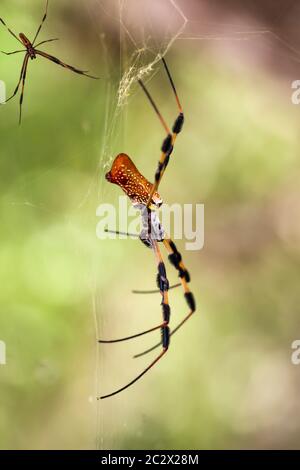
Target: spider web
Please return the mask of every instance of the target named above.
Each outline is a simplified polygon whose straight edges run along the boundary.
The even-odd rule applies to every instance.
[[[163,1],[147,0],[141,2],[137,0],[116,0],[112,1],[100,0],[95,0],[89,6],[91,19],[96,25],[100,17],[102,22],[107,22],[113,27],[115,35],[119,38],[118,52],[119,56],[119,70],[117,76],[114,74],[111,56],[114,52],[110,50],[109,42],[101,30],[99,36],[104,54],[107,75],[109,79],[106,85],[106,97],[105,124],[103,132],[103,142],[99,161],[100,183],[98,183],[98,194],[99,200],[103,200],[108,190],[105,184],[104,173],[109,168],[119,146],[123,145],[126,149],[126,135],[125,131],[127,111],[131,99],[138,90],[137,82],[140,78],[147,84],[157,73],[161,57],[174,50],[179,43],[188,45],[190,41],[199,41],[206,42],[212,45],[218,42],[248,42],[256,40],[267,47],[274,41],[285,48],[284,54],[289,54],[293,60],[298,61],[299,57],[298,51],[273,31],[260,25],[259,27],[231,24],[223,22],[207,23],[190,17],[185,1],[175,0],[167,0]],[[105,310],[102,306],[100,290],[95,277],[93,300],[96,340],[100,337],[105,325]],[[106,448],[110,439],[104,424],[103,415],[107,402],[97,401],[97,408],[96,441],[98,449]],[[103,363],[100,347],[97,351],[96,368],[96,383],[94,396],[101,396],[101,386],[103,374],[112,374]],[[117,434],[120,426],[127,426],[120,417],[119,424],[115,425]],[[159,21],[160,16],[165,19]]]
[[[242,50],[255,42],[258,55],[262,48],[276,47],[276,57],[299,64],[299,52],[300,44],[293,46],[293,39],[281,36],[272,28],[249,18],[241,24],[235,21],[229,22],[219,17],[213,21],[207,20],[204,2],[188,0],[90,0],[81,4],[88,12],[91,24],[98,33],[99,41],[99,57],[103,68],[102,75],[106,77],[105,86],[105,107],[98,110],[104,117],[104,125],[101,129],[101,143],[96,169],[92,175],[88,189],[79,197],[79,201],[74,203],[74,210],[83,208],[96,192],[97,196],[97,203],[107,200],[111,188],[106,182],[104,176],[118,150],[122,148],[126,151],[126,136],[127,114],[135,96],[140,90],[137,84],[138,78],[148,83],[158,74],[161,57],[174,54],[179,48],[183,49],[195,44],[207,47],[212,54],[220,46],[231,47],[237,45]],[[96,341],[100,338],[110,312],[103,300],[103,289],[97,273],[99,269],[91,260],[92,280],[90,287],[95,335],[95,386],[90,392],[90,400],[96,415],[95,432],[95,442],[98,449],[108,448],[123,428],[128,425],[128,413],[115,417],[109,431],[106,427],[107,415],[114,412],[114,401],[96,401],[96,397],[103,393],[103,377],[114,377],[118,375],[118,369],[111,370],[102,356],[103,348],[97,347]],[[34,176],[27,176],[20,200],[4,203],[13,206],[19,205],[45,213],[51,212],[46,203],[32,200],[29,188]],[[72,155],[67,162],[70,166],[78,160],[78,155]],[[62,162],[57,166],[53,165],[54,170],[64,169],[66,162]],[[99,251],[104,250],[105,243],[98,242]],[[201,4],[201,8],[194,13],[196,3]],[[119,63],[117,70],[114,57],[118,57]],[[145,112],[150,111],[145,99]],[[140,364],[136,364],[136,372],[139,373]],[[282,14],[289,8],[283,5]],[[46,177],[51,172],[45,170]],[[128,381],[132,377],[128,371]],[[135,405],[128,403],[129,409]],[[30,106],[25,109],[30,113]],[[130,391],[127,400],[130,402]],[[156,144],[158,151],[160,142]],[[152,162],[154,169],[156,161]]]

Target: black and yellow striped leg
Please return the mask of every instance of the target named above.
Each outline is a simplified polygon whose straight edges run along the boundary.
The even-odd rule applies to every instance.
[[[36,40],[40,32],[45,21],[47,17],[48,10],[48,6],[49,0],[46,0],[46,6],[44,15],[40,24],[37,30],[36,34],[32,43],[33,47],[34,45]]]
[[[24,58],[22,66],[19,80],[17,85],[15,89],[13,94],[8,98],[6,99],[6,103],[15,97],[15,96],[18,92],[20,85],[22,81],[25,68],[26,67],[28,62],[29,56],[27,53],[26,56]]]
[[[182,257],[175,244],[171,239],[165,239],[163,242],[166,248],[169,253],[168,257],[170,262],[175,268],[178,272],[181,283],[184,290],[184,295],[187,303],[190,310],[194,312],[196,308],[195,301],[194,297],[187,284],[191,281],[190,275],[183,262]]]
[[[6,24],[2,18],[0,18],[0,22],[5,26],[8,31],[17,41],[23,45],[22,41],[18,38],[18,37]]]
[[[165,171],[168,165],[170,157],[173,151],[176,138],[182,129],[184,121],[184,117],[183,113],[180,113],[177,118],[173,126],[172,130],[172,134],[168,134],[168,135],[164,141],[161,148],[162,152],[157,168],[154,179],[154,183],[149,196],[147,204],[148,208],[151,205],[153,194],[157,191]]]
[[[61,66],[70,70],[75,73],[94,79],[99,79],[99,77],[96,77],[88,74],[87,71],[81,70],[75,67],[65,63],[60,60],[54,56],[47,53],[43,51],[36,49],[35,48],[35,53]]]
[[[182,257],[177,248],[174,242],[170,239],[164,239],[163,242],[166,248],[169,253],[169,260],[172,265],[177,269],[180,278],[181,284],[184,290],[184,296],[187,303],[190,311],[178,325],[170,332],[170,337],[183,326],[183,325],[193,314],[196,310],[196,303],[193,294],[189,289],[188,284],[190,281],[190,275],[182,261]],[[136,358],[144,355],[154,350],[162,344],[157,342],[157,344],[145,351],[141,353],[134,356]]]
[[[29,58],[29,57],[28,53],[25,57],[25,62],[23,75],[22,82],[22,86],[20,98],[19,105],[19,125],[21,125],[22,115],[22,107],[24,95],[25,82],[26,82],[27,67]]]
[[[172,130],[172,134],[153,99],[146,87],[141,80],[137,80],[145,93],[162,124],[168,136],[164,140],[161,149],[162,152],[160,157],[155,175],[154,183],[149,196],[147,203],[147,208],[149,208],[152,202],[153,195],[157,190],[169,161],[170,156],[173,150],[175,142],[177,136],[181,131],[183,126],[184,120],[184,116],[182,107],[178,97],[174,83],[167,65],[163,57],[162,61],[172,87],[176,100],[179,111],[179,114],[175,121]]]
[[[179,100],[177,92],[171,74],[164,58],[162,58],[162,61],[171,85],[176,101],[179,113],[173,125],[172,134],[169,133],[167,137],[164,141],[162,147],[162,154],[160,159],[158,163],[157,169],[155,175],[155,181],[153,186],[148,200],[147,207],[149,207],[151,203],[154,192],[157,191],[159,185],[169,162],[169,159],[174,147],[177,136],[181,131],[184,123],[184,118],[183,109]]]
[[[25,83],[26,79],[27,68],[30,55],[27,53],[25,56],[22,67],[21,71],[20,78],[14,92],[6,101],[6,103],[16,96],[17,93],[22,82],[20,99],[19,104],[20,109],[19,114],[19,124],[21,124],[22,112],[22,107],[24,92]]]
[[[163,324],[161,330],[162,339],[162,343],[163,349],[168,349],[170,340],[170,331],[169,327],[170,315],[170,307],[168,298],[169,282],[167,277],[165,265],[163,261],[160,249],[156,240],[153,240],[153,248],[156,256],[158,269],[157,276],[157,284],[160,291],[162,297],[161,306],[162,306]]]
[[[162,152],[155,175],[155,181],[147,202],[147,209],[151,205],[152,199],[154,193],[157,189],[163,172],[167,165],[171,154],[173,149],[173,137],[169,128],[154,101],[152,97],[144,84],[141,80],[138,80],[139,83],[150,102],[161,123],[165,130],[167,135],[162,144],[161,150]]]
[[[169,328],[168,326],[170,318],[170,309],[168,301],[168,297],[169,283],[167,278],[166,271],[164,263],[162,259],[161,253],[158,247],[157,241],[153,240],[152,247],[156,256],[158,269],[157,276],[157,284],[160,292],[162,296],[162,306],[163,322],[159,325],[152,328],[136,334],[121,338],[109,340],[98,340],[99,343],[116,343],[133,339],[157,330],[161,329],[163,347],[168,350],[169,342]]]
[[[49,39],[42,41],[39,43],[35,45],[35,49],[36,48],[46,43],[53,42],[53,41],[57,41],[60,39],[58,38],[52,38],[54,39]]]

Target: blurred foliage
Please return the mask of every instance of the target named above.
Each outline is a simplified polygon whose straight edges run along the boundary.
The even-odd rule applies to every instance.
[[[102,241],[96,239],[96,208],[102,202],[116,203],[120,190],[104,182],[103,150],[106,116],[114,113],[115,90],[105,79],[96,82],[73,74],[41,59],[29,64],[21,128],[17,127],[18,111],[17,99],[0,108],[1,173],[0,218],[0,338],[7,344],[7,365],[0,368],[0,448],[118,448],[185,449],[253,447],[298,447],[300,414],[297,393],[300,386],[299,371],[290,362],[291,342],[298,337],[299,271],[299,113],[285,95],[285,85],[268,71],[244,66],[242,71],[214,51],[178,41],[167,58],[185,108],[186,122],[160,190],[166,202],[205,203],[205,248],[199,252],[184,252],[184,242],[178,242],[192,275],[192,288],[197,299],[198,313],[172,341],[167,357],[140,382],[116,398],[97,403],[95,395],[125,384],[149,363],[150,357],[132,361],[131,356],[156,341],[155,334],[125,344],[97,347],[95,321],[104,337],[118,337],[151,327],[160,321],[159,296],[132,296],[131,288],[153,288],[155,276],[155,265],[152,253],[134,240]],[[44,48],[61,59],[108,78],[101,37],[93,26],[84,36],[90,17],[79,1],[72,6],[66,1],[53,4],[42,38],[61,36],[61,40]],[[152,178],[163,134],[143,94],[136,88],[127,106],[120,110],[118,128],[107,151],[110,157],[119,150],[129,153],[146,177]],[[36,2],[1,1],[1,14],[12,28],[34,31],[42,14]],[[164,115],[172,122],[177,108],[162,69],[148,84]],[[21,69],[21,56],[0,56],[1,78],[12,91]],[[172,324],[178,322],[187,310],[181,291],[171,292]],[[16,43],[2,27],[0,31],[1,50],[14,50]],[[118,76],[119,56],[110,57],[112,76]],[[171,283],[177,278],[169,267]]]

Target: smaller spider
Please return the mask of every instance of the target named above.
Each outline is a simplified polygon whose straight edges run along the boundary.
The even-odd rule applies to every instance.
[[[23,52],[26,52],[23,62],[21,70],[20,77],[18,83],[14,92],[5,102],[5,103],[11,100],[17,93],[22,81],[22,89],[20,97],[20,103],[19,124],[21,124],[22,116],[22,107],[27,69],[29,59],[33,60],[37,58],[37,54],[53,62],[78,74],[84,75],[95,80],[100,78],[88,74],[87,71],[84,71],[67,64],[61,61],[57,58],[43,51],[37,49],[37,47],[45,43],[46,43],[58,40],[58,38],[45,40],[35,45],[35,43],[45,21],[47,17],[49,0],[46,0],[46,8],[45,13],[34,38],[32,42],[28,39],[24,33],[20,33],[18,37],[6,24],[2,18],[0,18],[0,22],[5,26],[10,34],[20,43],[26,48],[11,52],[7,52],[1,51],[2,53],[7,55],[11,55]]]

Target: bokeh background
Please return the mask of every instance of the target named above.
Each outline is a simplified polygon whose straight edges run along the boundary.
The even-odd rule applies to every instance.
[[[300,9],[297,1],[138,0],[50,0],[49,15],[40,39],[59,37],[60,41],[45,45],[44,49],[71,64],[98,74],[102,79],[96,82],[76,75],[42,59],[29,63],[21,128],[18,124],[18,98],[0,107],[0,228],[0,337],[7,345],[7,365],[0,367],[0,447],[4,449],[123,449],[300,448],[300,368],[291,363],[291,343],[300,337],[299,306],[299,195],[300,108],[291,103],[292,81],[300,78]],[[154,65],[143,75],[163,114],[172,123],[177,110],[166,76],[157,59],[159,53],[165,54],[186,112],[186,122],[160,189],[166,203],[205,203],[205,247],[199,252],[184,251],[184,240],[178,243],[193,277],[191,286],[197,300],[198,312],[174,338],[166,358],[138,384],[112,399],[99,402],[95,398],[127,383],[149,363],[149,357],[132,360],[132,355],[153,344],[159,332],[122,344],[98,346],[98,337],[119,337],[153,327],[161,320],[160,296],[134,296],[130,289],[155,287],[155,266],[152,253],[136,240],[100,240],[96,238],[97,208],[101,202],[117,204],[120,189],[105,182],[104,174],[115,154],[122,151],[131,155],[139,168],[151,181],[164,132],[135,80],[138,73],[154,61]],[[0,14],[13,30],[33,36],[46,7],[43,0],[1,0]],[[0,56],[0,79],[6,83],[8,95],[13,91],[20,72],[22,56]],[[187,310],[180,290],[171,291],[172,325],[182,319]],[[12,51],[19,46],[2,26],[0,30],[1,50]],[[176,275],[169,268],[170,282],[176,282]]]

